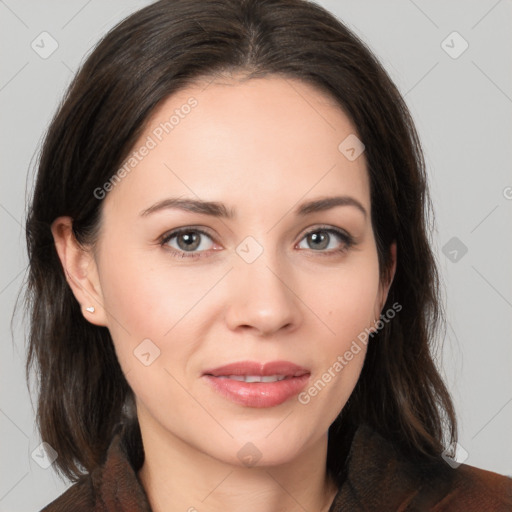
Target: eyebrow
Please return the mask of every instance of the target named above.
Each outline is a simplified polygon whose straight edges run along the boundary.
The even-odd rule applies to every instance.
[[[212,201],[207,201],[188,198],[172,197],[158,202],[146,209],[142,211],[140,215],[144,217],[156,212],[167,209],[175,209],[222,218],[231,219],[235,218],[235,210],[227,208],[223,203]],[[294,214],[302,217],[316,212],[325,211],[338,206],[351,206],[357,208],[366,218],[368,214],[363,205],[355,198],[348,196],[336,196],[332,197],[327,197],[305,202],[295,209]]]

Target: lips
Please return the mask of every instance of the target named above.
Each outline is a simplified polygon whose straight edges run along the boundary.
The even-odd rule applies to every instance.
[[[258,376],[262,377],[275,375],[287,377],[298,377],[310,373],[307,369],[287,361],[274,361],[266,363],[262,363],[247,361],[241,361],[205,371],[202,375],[210,375],[215,377],[244,376]]]
[[[293,363],[285,361],[276,361],[265,363],[242,361],[204,371],[202,376],[209,385],[222,396],[237,404],[249,407],[271,407],[281,404],[300,392],[309,380],[310,372],[306,369]]]

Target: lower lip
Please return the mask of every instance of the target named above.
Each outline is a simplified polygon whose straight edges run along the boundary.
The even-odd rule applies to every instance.
[[[248,383],[234,380],[227,378],[219,378],[209,375],[203,376],[212,387],[224,397],[238,404],[249,407],[261,408],[277,406],[283,403],[292,397],[300,393],[305,386],[310,376],[308,373],[299,377],[294,377],[279,381],[266,383],[262,382]]]

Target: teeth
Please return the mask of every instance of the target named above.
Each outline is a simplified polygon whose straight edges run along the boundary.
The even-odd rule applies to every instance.
[[[275,382],[283,380],[287,377],[281,375],[265,376],[251,376],[231,375],[229,376],[220,376],[217,378],[227,378],[238,381],[243,382],[251,383],[260,382],[266,383],[271,382]]]

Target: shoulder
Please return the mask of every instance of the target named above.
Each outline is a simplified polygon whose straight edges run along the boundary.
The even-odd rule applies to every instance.
[[[89,512],[94,510],[95,505],[94,492],[90,475],[84,475],[75,483],[57,498],[41,510],[40,512],[68,512],[72,510],[75,512]]]
[[[512,478],[493,472],[463,464],[454,469],[450,487],[440,504],[439,510],[468,511],[466,512],[487,510],[498,511],[512,511]]]
[[[354,437],[347,462],[347,476],[340,488],[331,508],[331,512],[335,512],[343,510],[364,511],[378,510],[379,512],[390,511],[480,512],[487,511],[501,512],[512,511],[512,478],[464,464],[453,467],[440,458],[437,463],[426,466],[404,457],[394,444],[367,426],[360,426]]]
[[[78,512],[101,511],[108,512],[112,511],[121,512],[152,512],[144,489],[137,476],[138,464],[133,455],[127,442],[127,430],[126,425],[119,425],[114,434],[103,463],[95,468],[88,474],[83,475],[68,489],[59,497],[44,508],[41,512]]]

